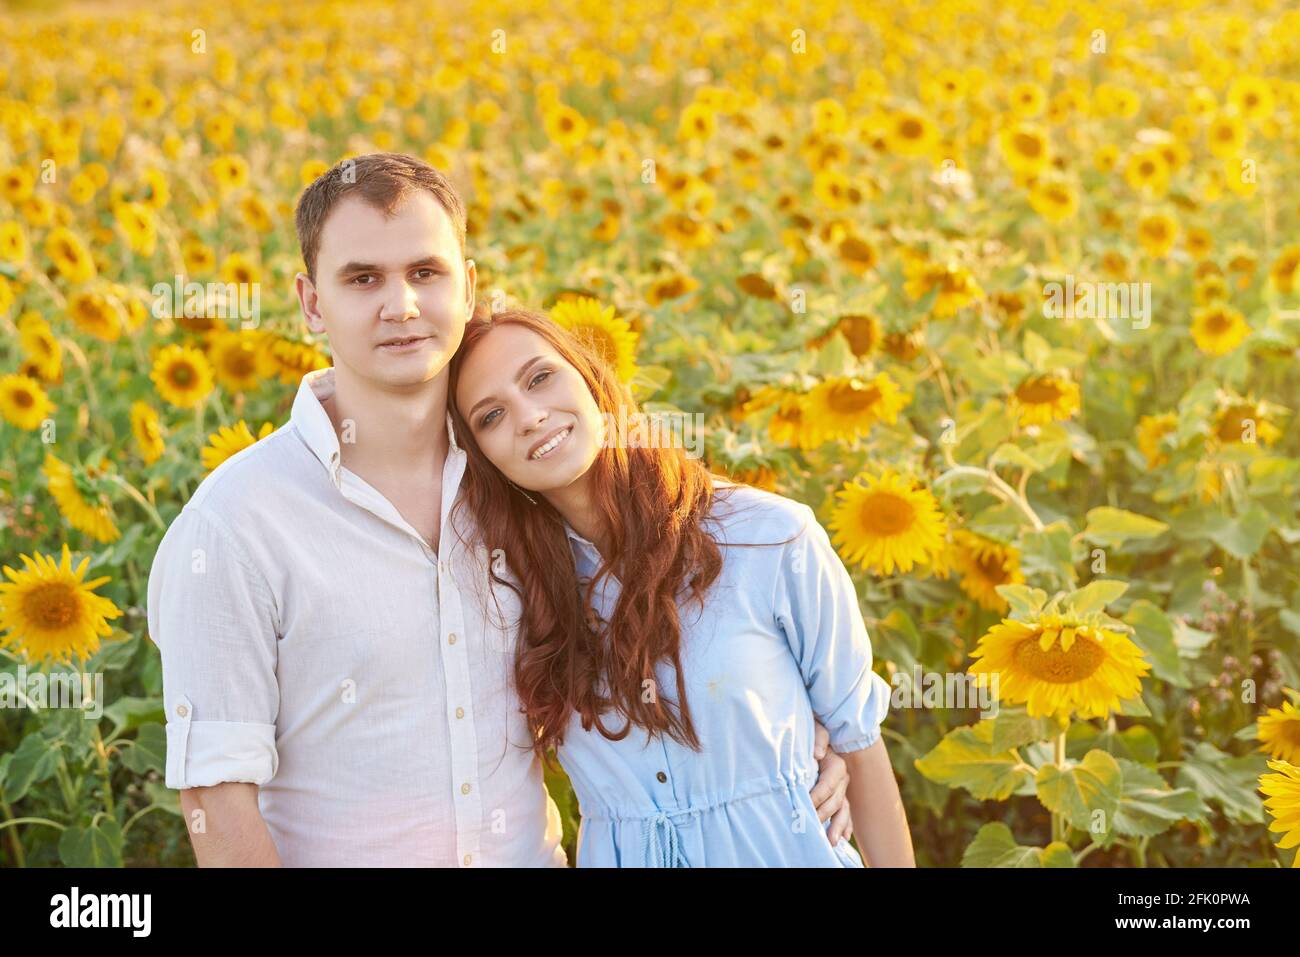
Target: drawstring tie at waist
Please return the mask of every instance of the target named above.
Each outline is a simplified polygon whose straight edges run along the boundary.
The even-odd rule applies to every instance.
[[[679,867],[686,868],[690,866],[681,851],[678,831],[667,813],[662,811],[645,821],[643,828],[643,855],[645,867]]]

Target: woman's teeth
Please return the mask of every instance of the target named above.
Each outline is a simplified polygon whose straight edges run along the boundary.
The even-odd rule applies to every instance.
[[[529,457],[533,460],[537,460],[546,455],[564,441],[572,431],[572,427],[568,427],[561,433],[549,441]]]

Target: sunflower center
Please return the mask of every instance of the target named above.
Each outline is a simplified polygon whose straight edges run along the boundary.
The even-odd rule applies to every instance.
[[[1231,323],[1227,315],[1222,311],[1216,311],[1208,317],[1207,326],[1208,330],[1213,333],[1224,333],[1231,327]]]
[[[912,504],[905,499],[890,492],[877,491],[864,498],[861,510],[861,519],[863,527],[871,534],[877,536],[893,536],[904,532],[912,526],[915,518],[915,510]]]
[[[1047,404],[1052,403],[1059,399],[1062,394],[1061,390],[1055,383],[1048,379],[1034,379],[1021,385],[1016,391],[1017,398],[1027,404]]]
[[[922,133],[922,124],[914,118],[909,118],[902,121],[899,128],[899,132],[904,138],[911,139],[916,139],[920,137]]]
[[[22,607],[24,617],[42,629],[51,631],[66,628],[77,619],[79,604],[73,590],[65,583],[54,582],[39,585],[24,595]]]
[[[171,369],[170,378],[173,383],[179,387],[185,387],[191,385],[195,379],[194,370],[187,364],[177,364]]]
[[[226,370],[230,375],[241,378],[251,375],[255,367],[255,357],[249,352],[243,349],[239,349],[227,355],[225,363]]]
[[[35,400],[33,396],[30,392],[23,390],[18,390],[13,393],[12,397],[15,404],[22,408],[30,408],[35,404]]]
[[[880,390],[875,385],[859,386],[845,385],[831,391],[827,398],[827,404],[837,413],[850,416],[864,413],[872,408],[881,398]]]
[[[1029,157],[1036,157],[1042,154],[1042,145],[1040,141],[1037,137],[1023,133],[1015,135],[1014,142],[1016,150],[1023,155]]]
[[[976,564],[982,577],[996,584],[1006,583],[1007,577],[1003,562],[997,555],[986,554],[979,557]]]
[[[1020,643],[1015,649],[1014,658],[1019,667],[1037,679],[1056,684],[1067,684],[1079,682],[1089,677],[1100,667],[1106,656],[1104,651],[1097,642],[1078,635],[1068,651],[1062,651],[1059,639],[1046,651],[1042,651],[1037,635]]]

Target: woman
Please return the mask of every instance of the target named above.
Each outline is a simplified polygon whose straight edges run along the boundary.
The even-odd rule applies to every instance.
[[[520,620],[513,667],[516,688],[540,757],[553,746],[581,802],[578,866],[863,866],[849,842],[829,843],[810,800],[815,713],[849,763],[848,801],[861,845],[871,865],[914,866],[910,835],[879,727],[888,706],[889,686],[871,670],[871,650],[852,582],[809,507],[791,500],[714,476],[679,447],[656,447],[626,388],[592,350],[542,315],[515,309],[471,320],[451,366],[450,397],[457,440],[469,455],[463,493],[494,556],[493,582],[507,584]]]

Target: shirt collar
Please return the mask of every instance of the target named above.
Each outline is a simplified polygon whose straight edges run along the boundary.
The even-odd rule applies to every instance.
[[[340,484],[341,456],[338,437],[331,420],[322,403],[334,394],[336,386],[334,366],[307,372],[302,379],[292,407],[290,420],[315,456],[327,470],[336,486]],[[452,418],[448,412],[446,420],[450,456],[464,454],[456,440]]]

